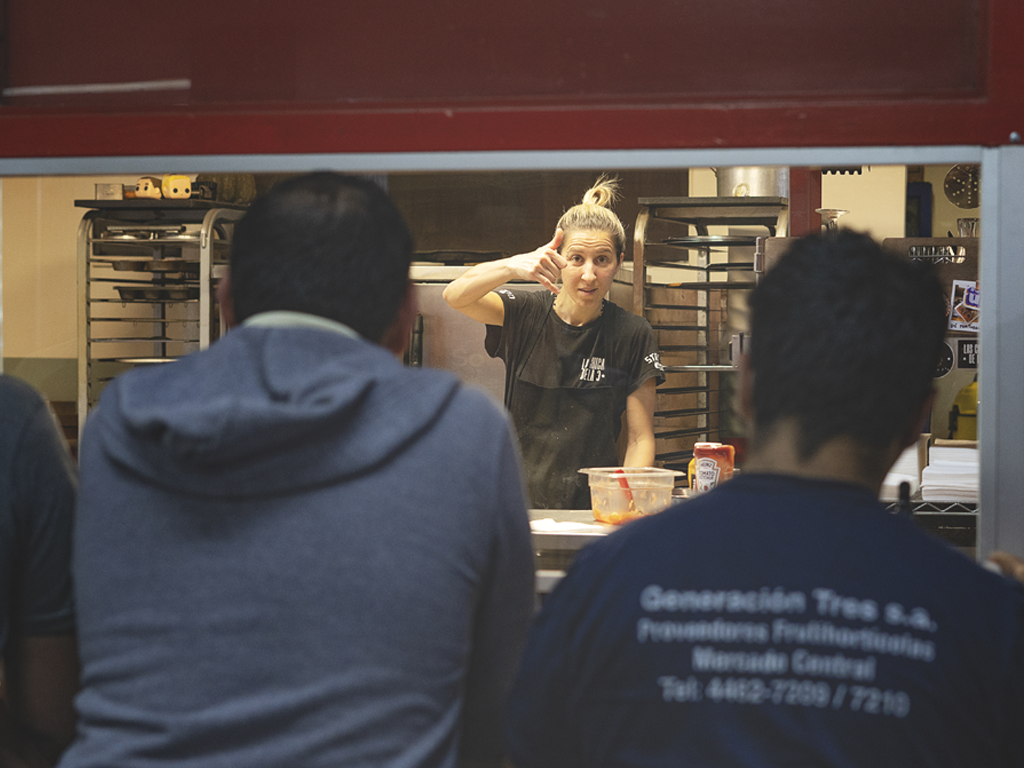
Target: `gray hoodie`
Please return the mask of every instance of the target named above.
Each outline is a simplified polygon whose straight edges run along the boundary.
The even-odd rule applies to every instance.
[[[491,760],[500,756],[500,712],[533,604],[533,562],[517,449],[506,416],[490,397],[437,370],[404,368],[390,353],[368,342],[317,329],[241,327],[207,349],[170,364],[132,371],[111,382],[87,424],[81,447],[81,487],[75,543],[75,583],[83,667],[80,737],[62,760],[63,768],[167,765],[210,766],[450,766],[459,758]]]

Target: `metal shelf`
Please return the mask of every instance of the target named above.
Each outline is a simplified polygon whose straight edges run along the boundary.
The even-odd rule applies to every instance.
[[[727,372],[731,373],[736,371],[735,367],[731,365],[680,365],[676,366],[663,366],[666,373],[695,371],[714,372]]]
[[[74,201],[77,207],[90,208],[83,216],[78,229],[78,402],[79,430],[107,383],[129,367],[170,362],[191,351],[207,347],[218,332],[212,286],[224,268],[223,249],[229,246],[234,224],[244,213],[245,207],[198,200],[135,200]],[[93,325],[114,324],[93,333]],[[134,237],[122,236],[125,232],[136,232]]]
[[[684,385],[658,387],[656,412],[665,415],[656,433],[658,461],[666,465],[690,459],[694,442],[722,439],[721,429],[727,405],[720,388],[731,383],[721,375],[734,373],[725,350],[726,319],[734,298],[754,287],[757,264],[747,254],[731,253],[732,261],[712,259],[712,253],[738,248],[756,249],[760,236],[747,233],[709,234],[709,226],[760,227],[768,237],[787,233],[789,200],[779,197],[649,197],[638,199],[640,208],[634,229],[632,272],[632,312],[647,318],[658,335],[665,372],[673,376],[672,384]],[[648,282],[648,265],[661,272],[656,283]],[[676,272],[683,279],[675,282]],[[752,275],[748,282],[742,275]]]

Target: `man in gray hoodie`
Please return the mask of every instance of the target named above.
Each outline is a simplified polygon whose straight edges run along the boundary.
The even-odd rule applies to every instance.
[[[496,402],[442,371],[404,368],[398,359],[416,310],[407,275],[413,245],[407,228],[385,193],[369,180],[317,173],[286,180],[253,204],[235,229],[230,276],[218,288],[226,319],[240,323],[208,349],[164,366],[134,370],[111,383],[83,432],[74,573],[83,671],[79,736],[62,761],[64,768],[150,766],[449,766],[500,762],[500,713],[533,605],[533,561],[517,448],[507,420]]]

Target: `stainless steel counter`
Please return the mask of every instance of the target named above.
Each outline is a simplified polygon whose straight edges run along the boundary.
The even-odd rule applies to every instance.
[[[563,576],[572,559],[580,549],[614,531],[617,527],[595,522],[591,510],[567,510],[535,509],[529,511],[534,548],[537,555],[537,593],[547,594]]]
[[[616,529],[617,527],[596,522],[590,509],[576,510],[531,509],[529,513],[535,548],[546,550],[576,550]]]
[[[594,522],[592,510],[541,510],[529,510],[537,568],[537,592],[542,595],[550,592],[562,577],[577,552],[585,546],[613,532],[618,527]],[[973,559],[976,551],[976,510],[964,508],[963,504],[949,504],[947,509],[939,505],[918,502],[913,509],[914,521]]]

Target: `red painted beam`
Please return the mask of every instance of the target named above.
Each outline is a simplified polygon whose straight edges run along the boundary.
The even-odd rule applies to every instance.
[[[380,6],[364,6],[365,19],[336,4],[319,5],[329,24],[276,2],[182,3],[176,28],[196,31],[178,35],[153,57],[140,54],[123,33],[134,28],[140,37],[163,8],[116,0],[111,8],[132,7],[132,13],[97,15],[91,6],[64,6],[61,25],[50,24],[53,2],[9,0],[11,86],[183,77],[192,85],[182,92],[121,97],[79,97],[79,102],[13,99],[0,108],[0,157],[430,152],[437,151],[558,150],[965,145],[1000,146],[1024,131],[1024,100],[1018,40],[1024,39],[1024,4],[1018,0],[948,0],[891,5],[892,17],[880,17],[883,0],[843,5],[847,23],[875,36],[863,39],[812,13],[778,16],[776,4],[763,0],[662,7],[661,25],[607,0],[595,0],[581,16],[575,3],[532,0],[527,13],[460,0],[444,0],[458,15],[396,3],[394,19],[380,19]],[[709,22],[742,6],[745,13],[718,25],[698,25],[702,12]],[[927,7],[944,13],[920,12],[915,27],[891,23]],[[455,67],[436,48],[447,44],[466,66]],[[576,19],[576,26],[539,23],[546,17]],[[623,45],[597,46],[602,56],[584,55],[605,38]],[[944,33],[953,63],[942,60]]]
[[[213,110],[194,109],[98,113],[82,110],[31,111],[9,108],[0,112],[0,157],[106,156],[184,154],[340,153],[523,150],[809,147],[853,146],[998,145],[1009,143],[1012,131],[1024,132],[1024,111],[985,104],[873,104],[862,105],[726,106],[509,107],[395,109],[392,105],[356,110],[295,109]]]

